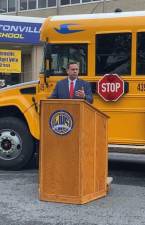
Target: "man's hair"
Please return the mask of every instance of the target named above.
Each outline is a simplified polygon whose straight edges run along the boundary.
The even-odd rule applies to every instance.
[[[67,64],[67,68],[65,69],[69,69],[70,65],[72,65],[77,64],[78,66],[80,65],[76,62],[71,62]]]

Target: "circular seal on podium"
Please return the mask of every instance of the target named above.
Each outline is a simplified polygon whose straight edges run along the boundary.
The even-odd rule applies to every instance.
[[[67,134],[72,130],[73,126],[73,119],[71,115],[66,111],[62,110],[58,110],[54,112],[53,112],[50,117],[49,122],[49,124],[54,133],[60,135],[65,135]]]

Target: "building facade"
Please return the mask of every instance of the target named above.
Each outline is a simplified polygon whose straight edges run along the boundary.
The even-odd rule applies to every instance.
[[[44,20],[43,18],[33,17],[12,16],[0,15],[0,80],[0,84],[6,83],[6,85],[11,85],[19,83],[37,79],[40,69],[42,61],[43,49],[43,45],[40,41],[40,29],[41,25]]]
[[[145,10],[145,1],[143,0],[0,0],[0,13],[4,14],[8,14],[24,16],[48,17],[50,15],[58,15],[88,13],[112,12],[117,8],[119,8],[123,11],[134,11]]]

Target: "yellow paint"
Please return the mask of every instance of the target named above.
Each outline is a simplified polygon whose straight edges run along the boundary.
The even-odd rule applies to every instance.
[[[59,43],[63,44],[80,43],[88,43],[88,60],[87,65],[88,71],[87,75],[80,78],[93,82],[96,82],[101,79],[102,76],[96,76],[95,71],[95,40],[96,34],[115,33],[122,33],[129,32],[132,34],[131,69],[131,76],[122,76],[123,80],[129,83],[129,92],[125,94],[116,102],[106,102],[100,97],[96,93],[94,96],[94,106],[99,109],[106,113],[110,116],[109,123],[109,143],[132,144],[145,144],[145,74],[140,76],[136,74],[136,53],[137,31],[145,31],[145,12],[143,16],[135,16],[132,12],[132,16],[128,16],[124,13],[125,14],[121,13],[120,16],[114,14],[113,18],[107,18],[106,13],[104,19],[103,16],[94,19],[91,14],[89,20],[87,17],[83,19],[77,19],[75,15],[67,18],[63,16],[57,17],[51,17],[47,18],[41,28],[41,40],[47,41],[51,44]],[[70,26],[70,30],[76,29],[84,31],[81,32],[63,35],[55,31],[56,28],[59,29],[61,24],[78,24],[75,26]],[[49,77],[49,88],[52,90],[54,87],[57,80],[61,79],[63,78],[58,76],[56,77]]]

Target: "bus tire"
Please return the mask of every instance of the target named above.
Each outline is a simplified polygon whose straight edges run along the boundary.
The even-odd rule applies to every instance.
[[[4,118],[0,118],[0,168],[6,170],[19,170],[25,167],[32,157],[34,149],[34,141],[25,122],[22,120],[18,118],[14,117],[2,117]]]

